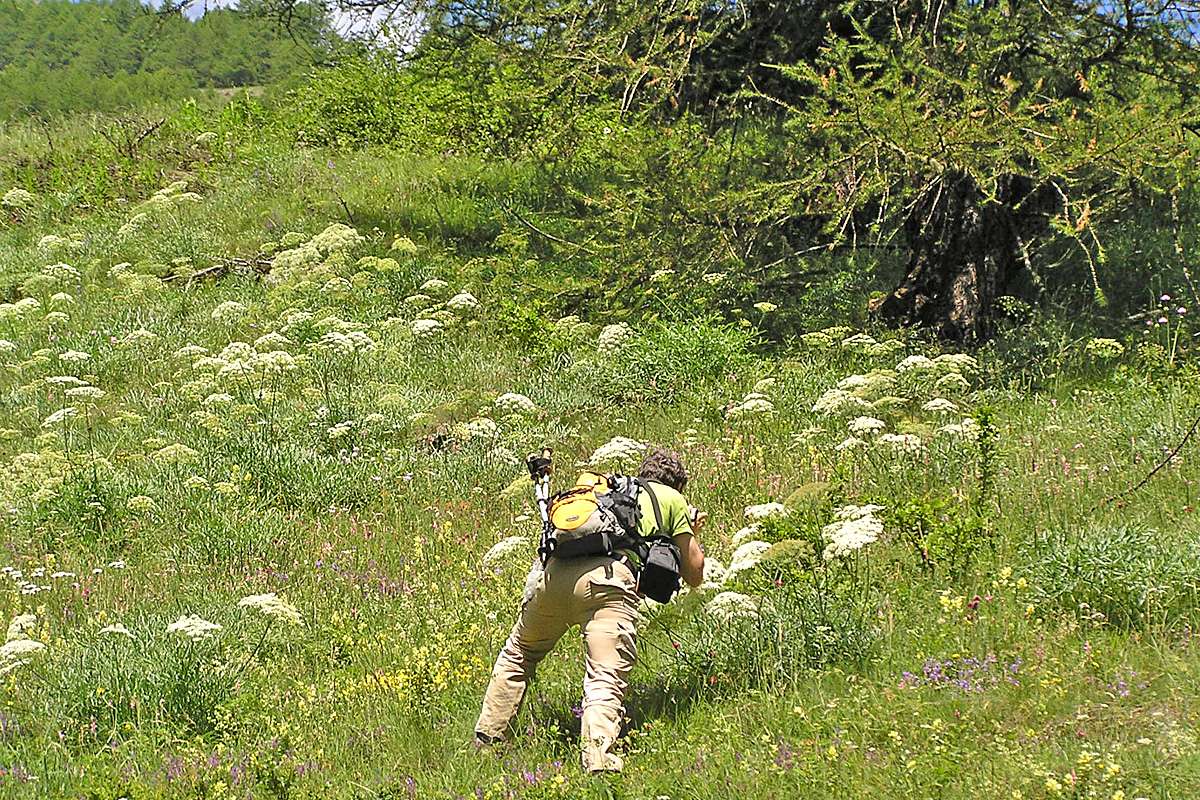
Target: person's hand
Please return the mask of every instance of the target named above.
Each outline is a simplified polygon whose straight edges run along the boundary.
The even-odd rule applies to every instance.
[[[708,513],[693,508],[693,512],[691,516],[691,527],[693,534],[698,534],[705,525],[709,517]]]

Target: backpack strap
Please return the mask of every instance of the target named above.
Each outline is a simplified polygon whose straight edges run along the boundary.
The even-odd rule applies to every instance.
[[[648,481],[638,479],[637,483],[642,489],[646,491],[650,499],[656,523],[656,535],[662,535],[663,531],[663,521],[660,504],[656,495],[650,486]]]

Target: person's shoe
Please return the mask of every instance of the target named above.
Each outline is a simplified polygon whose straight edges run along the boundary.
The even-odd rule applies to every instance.
[[[503,741],[501,737],[496,737],[490,736],[480,731],[475,731],[475,735],[473,741],[474,748],[478,751],[489,750],[495,745]]]

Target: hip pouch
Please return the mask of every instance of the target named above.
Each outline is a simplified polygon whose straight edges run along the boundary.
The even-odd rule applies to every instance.
[[[681,556],[679,549],[669,537],[657,537],[646,541],[646,554],[638,578],[637,592],[660,603],[667,603],[680,588],[681,580],[680,574]]]

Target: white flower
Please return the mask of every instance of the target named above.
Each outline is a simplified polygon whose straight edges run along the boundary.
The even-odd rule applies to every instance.
[[[731,407],[727,412],[727,418],[736,419],[774,413],[775,409],[770,400],[760,393],[750,393],[738,404]]]
[[[49,376],[43,380],[48,384],[58,386],[73,386],[75,387],[88,385],[76,376],[68,375],[63,376]]]
[[[194,344],[188,344],[176,350],[172,355],[177,358],[194,358],[208,353],[207,348]]]
[[[857,506],[850,505],[839,508],[835,513],[835,521],[822,529],[822,535],[827,544],[822,557],[828,561],[848,554],[876,541],[883,532],[883,524],[874,514],[883,508],[876,505]]]
[[[122,636],[131,639],[135,638],[133,634],[123,623],[115,623],[102,627],[97,633],[102,636]]]
[[[706,284],[713,286],[718,285],[721,283],[727,278],[728,274],[723,272],[711,272],[703,274],[702,279]]]
[[[196,458],[198,454],[196,450],[180,443],[174,443],[165,446],[154,452],[151,457],[158,462],[174,464],[190,461]]]
[[[762,528],[760,524],[756,522],[749,525],[735,532],[731,538],[731,543],[735,549],[749,541],[754,540],[760,536],[762,532]]]
[[[322,253],[328,255],[335,252],[353,249],[363,243],[365,239],[353,228],[341,223],[332,223],[311,239],[311,244]]]
[[[253,345],[256,350],[260,352],[271,351],[278,351],[293,344],[287,337],[280,333],[272,331],[259,337],[254,341]]]
[[[782,504],[777,502],[770,502],[765,504],[751,505],[744,508],[744,514],[747,519],[754,520],[759,520],[775,516],[785,516],[788,512],[787,508]]]
[[[446,281],[436,278],[431,278],[423,283],[419,288],[420,291],[431,295],[436,295],[444,291],[449,286]]]
[[[476,310],[480,307],[479,301],[471,293],[463,291],[457,294],[446,301],[446,307],[458,313],[463,314]]]
[[[247,307],[243,304],[237,301],[229,300],[221,303],[215,307],[211,313],[211,318],[218,323],[230,325],[234,324],[241,320],[247,313]]]
[[[589,464],[594,465],[610,462],[626,463],[640,458],[646,449],[646,445],[627,437],[616,436],[596,449],[589,459]]]
[[[223,626],[208,621],[196,615],[183,615],[175,622],[168,625],[165,631],[169,634],[177,634],[193,640],[202,640],[210,637],[217,631],[221,630]]]
[[[667,282],[677,273],[672,269],[658,269],[651,275],[650,280],[652,282]]]
[[[899,362],[896,367],[897,372],[916,372],[929,371],[935,369],[935,365],[933,361],[927,357],[922,355],[911,355]]]
[[[327,429],[327,435],[329,439],[334,440],[341,438],[350,432],[355,426],[355,422],[351,420],[347,420],[336,424]]]
[[[970,384],[964,376],[956,372],[951,372],[940,377],[934,382],[934,387],[937,391],[945,393],[960,392],[967,392],[970,388]]]
[[[415,337],[420,338],[431,338],[439,334],[444,330],[444,326],[442,322],[436,319],[423,319],[416,320],[412,323],[411,330]]]
[[[719,588],[726,578],[727,573],[727,569],[719,560],[714,557],[706,557],[704,563],[702,583],[699,589],[714,589]]]
[[[924,450],[924,446],[919,436],[908,434],[900,434],[884,433],[876,441],[877,445],[891,449],[896,452],[912,455],[920,454]]]
[[[878,344],[877,340],[873,337],[864,333],[858,333],[844,339],[840,343],[843,348],[856,351],[865,352]]]
[[[56,411],[47,416],[40,427],[49,428],[61,423],[78,415],[78,408],[71,406],[67,406]]]
[[[704,609],[713,618],[722,622],[727,622],[737,619],[756,619],[759,614],[758,604],[754,599],[744,594],[730,591],[726,591],[716,595],[705,604]]]
[[[27,638],[27,635],[36,629],[37,621],[36,615],[30,613],[26,613],[14,617],[7,629],[6,641],[10,641]]]
[[[886,427],[886,423],[880,419],[868,416],[859,416],[849,422],[848,427],[852,434],[859,437],[875,435],[880,432]]]
[[[5,193],[0,199],[0,206],[16,211],[22,210],[26,210],[35,203],[35,198],[33,194],[22,188],[12,188]]]
[[[232,403],[234,399],[230,394],[224,393],[212,393],[203,400],[202,404],[207,407],[214,406],[227,405]]]
[[[4,339],[0,339],[0,353],[7,354],[14,353],[17,349],[17,345],[13,342]]]
[[[1109,338],[1093,338],[1085,345],[1085,352],[1092,357],[1102,359],[1110,359],[1119,357],[1123,353],[1125,348],[1119,341]]]
[[[499,428],[497,424],[492,420],[486,417],[478,417],[467,422],[463,427],[464,433],[470,438],[480,438],[482,439],[493,438],[498,435]]]
[[[529,548],[529,541],[523,536],[510,536],[496,543],[487,551],[482,560],[483,566],[488,569],[494,569],[513,555]]]
[[[197,475],[191,475],[183,481],[184,488],[192,490],[206,489],[210,486],[209,482],[205,477]]]
[[[517,393],[509,392],[499,396],[494,402],[495,406],[502,412],[511,414],[520,413],[529,413],[535,410],[535,404],[527,396]]]
[[[969,417],[962,419],[959,423],[945,425],[938,429],[938,433],[950,436],[956,438],[961,438],[973,441],[978,439],[981,433],[981,429],[978,422],[974,419]]]
[[[939,414],[953,414],[958,412],[957,406],[951,401],[947,399],[939,397],[935,397],[922,405],[923,411]]]
[[[970,372],[978,369],[978,363],[976,359],[968,354],[958,353],[954,354],[944,354],[939,356],[934,359],[934,363],[941,372]]]
[[[727,570],[727,580],[741,572],[755,567],[760,561],[762,557],[771,546],[767,541],[753,540],[740,545],[735,551]]]
[[[97,387],[89,386],[79,386],[65,390],[64,395],[71,398],[83,398],[89,400],[98,400],[104,397],[106,393]]]
[[[597,339],[598,349],[601,353],[610,354],[615,354],[627,340],[631,338],[633,334],[632,329],[625,323],[617,323],[603,327]]]
[[[118,341],[123,346],[138,346],[151,343],[158,339],[158,335],[144,328],[139,328],[129,332]]]
[[[767,301],[761,301],[753,304],[753,307],[757,310],[765,314],[774,312],[778,309],[778,305]]]
[[[45,650],[46,646],[42,643],[34,640],[19,638],[8,641],[0,647],[0,665],[10,668],[27,663],[28,658]]]
[[[421,293],[417,293],[404,298],[403,302],[407,306],[418,309],[427,307],[433,303],[433,298],[427,294]]]
[[[238,601],[238,606],[255,610],[268,617],[292,625],[302,625],[303,621],[300,613],[296,607],[278,597],[274,592],[264,594],[247,596]]]
[[[127,510],[137,513],[145,513],[154,509],[156,504],[152,497],[144,495],[136,495],[129,498],[126,503]]]
[[[60,362],[69,363],[82,363],[88,361],[92,357],[87,353],[82,351],[68,350],[59,355]]]
[[[836,452],[845,452],[857,450],[867,446],[868,442],[863,439],[856,436],[852,436],[845,439],[834,447]]]
[[[870,410],[870,404],[861,398],[847,391],[835,388],[825,392],[812,407],[812,413],[828,416],[846,415],[850,413]]]

